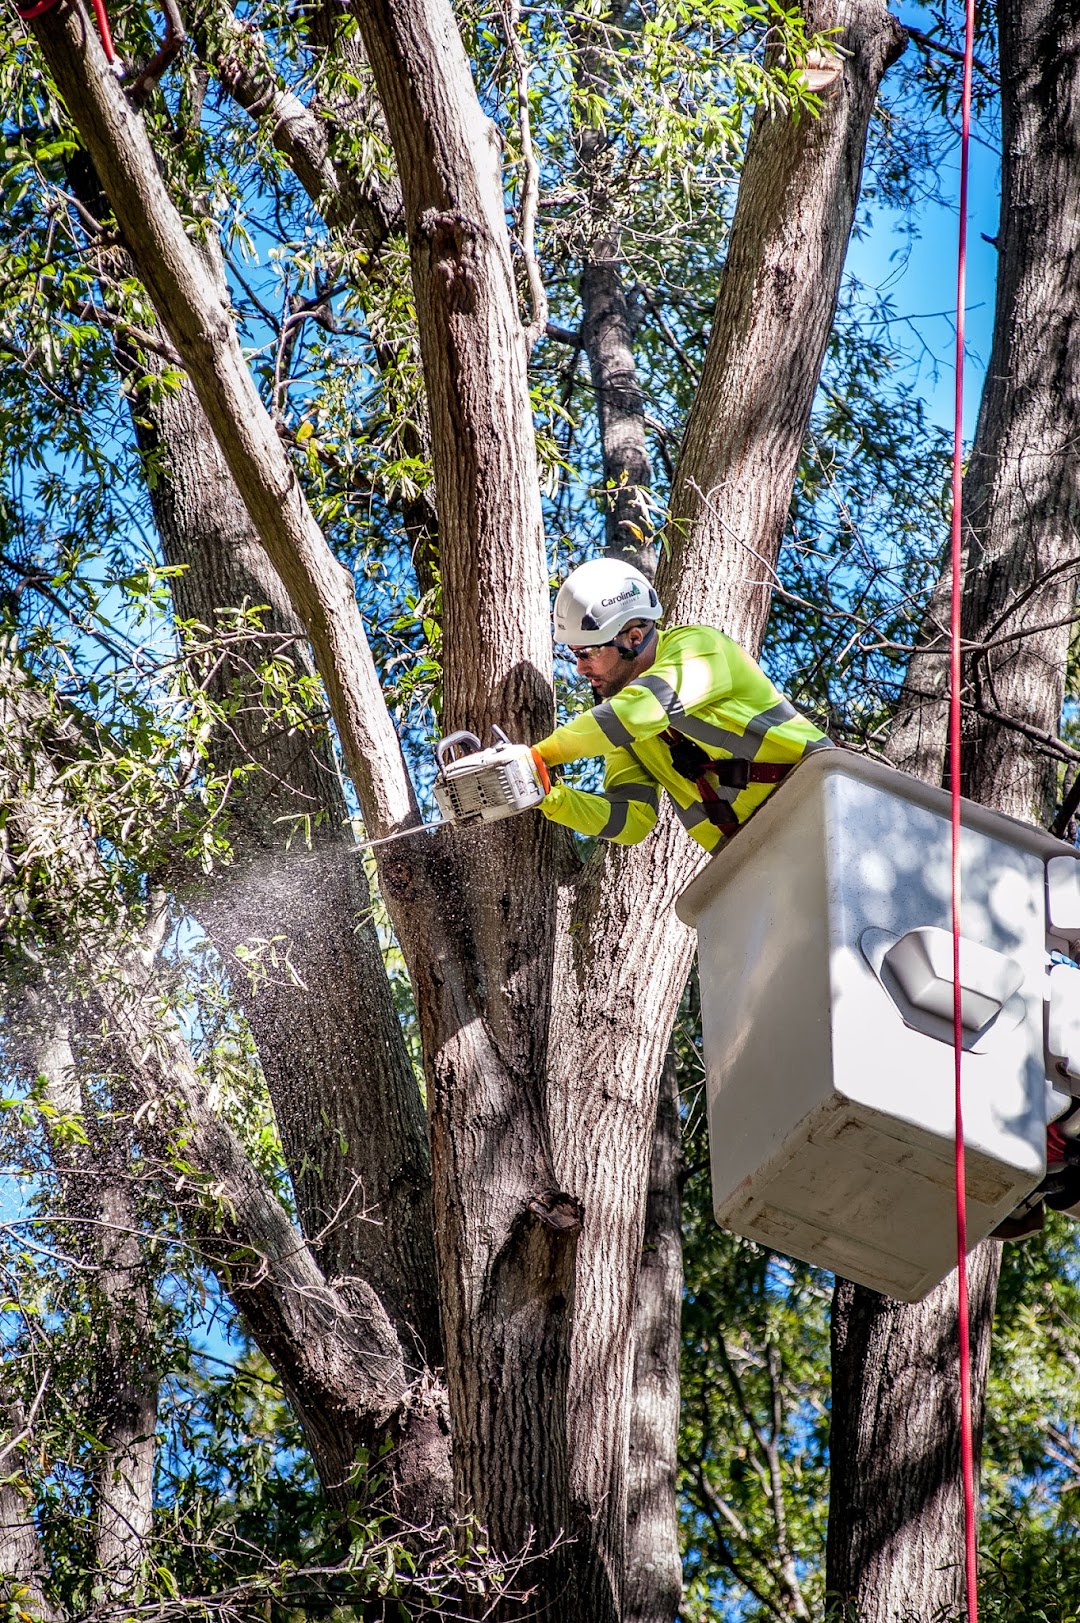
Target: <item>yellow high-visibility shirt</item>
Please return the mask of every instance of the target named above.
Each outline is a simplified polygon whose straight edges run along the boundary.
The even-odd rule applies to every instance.
[[[726,635],[712,628],[697,626],[660,631],[653,664],[622,691],[556,729],[535,748],[548,765],[564,764],[584,757],[602,755],[605,760],[604,793],[587,793],[557,782],[539,807],[545,816],[578,832],[632,845],[644,838],[655,824],[661,787],[671,796],[681,821],[695,840],[710,851],[725,837],[709,819],[697,784],[675,771],[670,747],[659,735],[670,728],[694,741],[713,759],[738,758],[757,763],[796,763],[809,751],[832,746],[823,732],[795,710],[749,655]],[[719,797],[730,800],[735,817],[742,824],[777,785],[753,782],[742,790],[717,788]]]

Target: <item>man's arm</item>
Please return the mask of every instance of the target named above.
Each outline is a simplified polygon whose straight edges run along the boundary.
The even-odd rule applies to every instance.
[[[603,793],[593,793],[570,788],[563,782],[556,783],[538,807],[544,816],[579,833],[604,838],[620,844],[634,844],[645,838],[656,822],[659,796],[656,785],[627,751],[619,749],[607,756]]]
[[[636,740],[655,736],[670,724],[663,706],[648,688],[634,683],[612,698],[582,713],[556,729],[534,748],[548,765],[562,765],[584,757],[602,755],[606,757]]]

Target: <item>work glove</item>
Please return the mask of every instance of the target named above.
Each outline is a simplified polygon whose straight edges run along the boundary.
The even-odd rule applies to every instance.
[[[537,747],[533,746],[530,752],[539,785],[545,797],[551,790],[551,783],[549,771],[546,763],[540,754]]]

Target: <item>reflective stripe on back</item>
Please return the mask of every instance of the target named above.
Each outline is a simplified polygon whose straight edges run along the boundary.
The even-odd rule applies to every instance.
[[[799,714],[789,701],[781,699],[777,704],[749,719],[742,734],[735,733],[693,716],[684,714],[679,705],[679,713],[670,712],[672,729],[700,743],[716,749],[721,749],[738,758],[753,761],[759,754],[766,735],[774,728],[794,719],[799,719]]]

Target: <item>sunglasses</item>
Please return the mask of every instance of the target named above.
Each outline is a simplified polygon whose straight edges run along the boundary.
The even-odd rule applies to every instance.
[[[568,653],[576,661],[588,661],[603,649],[617,646],[616,640],[612,640],[604,643],[582,648],[568,647]]]

